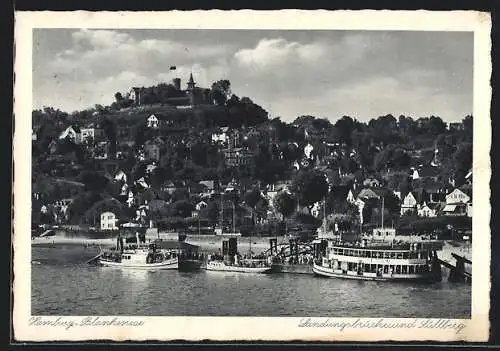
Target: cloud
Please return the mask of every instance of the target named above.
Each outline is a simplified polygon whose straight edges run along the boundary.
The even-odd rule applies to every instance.
[[[273,38],[264,38],[259,41],[254,48],[247,48],[239,50],[234,54],[234,58],[240,66],[249,68],[256,67],[260,69],[268,68],[273,69],[279,66],[286,65],[299,65],[303,64],[312,66],[331,62],[335,61],[339,66],[344,67],[347,65],[353,64],[365,56],[374,44],[366,35],[360,34],[347,35],[338,40],[326,40],[322,38],[315,41],[305,43],[301,43],[297,41],[289,41],[281,37]],[[379,42],[378,47],[382,46],[383,42]],[[335,66],[329,67],[335,70]]]
[[[471,41],[455,37],[451,45],[446,35],[384,32],[292,31],[239,32],[229,35],[227,31],[171,32],[154,31],[80,30],[65,37],[67,41],[59,45],[53,31],[46,37],[51,39],[46,46],[54,47],[53,51],[39,45],[34,58],[34,107],[46,105],[71,110],[86,108],[95,104],[110,104],[116,91],[124,93],[132,86],[146,86],[170,81],[175,77],[181,77],[183,88],[191,72],[200,87],[209,87],[217,79],[230,79],[232,92],[241,97],[247,96],[277,116],[289,121],[302,114],[308,114],[335,119],[347,113],[365,120],[385,113],[418,115],[437,114],[449,120],[459,119],[472,110],[472,54],[468,49]],[[169,71],[170,66],[177,66],[176,71]]]
[[[49,105],[60,106],[71,109],[84,108],[97,104],[110,104],[116,91],[126,91],[133,85],[146,86],[170,81],[177,75],[186,81],[192,71],[200,86],[208,86],[217,79],[229,76],[228,64],[225,58],[230,47],[222,44],[212,45],[197,44],[196,46],[171,40],[148,38],[138,40],[129,34],[111,30],[85,30],[74,31],[71,36],[71,47],[61,50],[45,61],[35,60],[34,84],[44,96],[34,96],[35,106]],[[170,66],[178,66],[176,71],[170,71]]]

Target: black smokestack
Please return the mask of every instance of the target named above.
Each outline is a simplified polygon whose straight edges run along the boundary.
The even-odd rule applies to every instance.
[[[181,89],[181,79],[179,78],[175,78],[171,81],[173,82],[173,87],[174,85],[175,89],[180,91]]]

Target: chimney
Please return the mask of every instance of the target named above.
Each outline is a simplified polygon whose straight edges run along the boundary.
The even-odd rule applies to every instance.
[[[176,90],[180,91],[181,89],[181,79],[179,78],[175,78],[171,81],[173,82],[173,86],[174,86]]]

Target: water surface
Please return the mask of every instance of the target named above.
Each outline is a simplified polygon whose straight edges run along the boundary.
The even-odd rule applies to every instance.
[[[427,285],[332,279],[300,274],[248,274],[200,271],[191,273],[184,273],[176,271],[134,271],[117,268],[89,266],[85,262],[97,253],[96,249],[73,245],[60,245],[53,247],[33,246],[32,251],[32,260],[40,264],[32,264],[32,315],[114,315],[159,316],[298,316],[366,317],[471,318],[471,286],[463,283],[447,283],[446,278],[440,283]]]

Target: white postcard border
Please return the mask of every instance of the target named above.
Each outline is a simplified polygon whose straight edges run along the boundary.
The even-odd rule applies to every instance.
[[[105,339],[114,340],[237,340],[362,341],[379,341],[384,340],[407,341],[427,340],[440,341],[486,341],[489,333],[490,245],[490,156],[491,134],[490,112],[491,90],[489,82],[491,74],[490,41],[491,20],[489,14],[471,11],[327,11],[323,10],[307,11],[290,10],[272,11],[210,11],[135,12],[16,12],[15,17],[15,65],[14,110],[15,114],[14,151],[14,231],[13,236],[14,258],[14,304],[13,319],[15,339],[21,341],[75,341]],[[31,159],[32,61],[32,28],[166,28],[170,28],[213,29],[302,29],[468,31],[474,31],[474,72],[473,227],[474,236],[473,243],[472,319],[466,320],[423,320],[385,318],[379,319],[336,318],[332,316],[310,317],[319,323],[323,322],[325,327],[300,327],[302,318],[280,317],[118,317],[120,321],[143,322],[140,326],[119,327],[101,325],[107,321],[113,325],[113,316],[99,316],[85,322],[83,317],[44,317],[51,325],[40,326],[31,314],[31,246],[30,242],[31,180]],[[427,322],[427,328],[411,327],[413,321],[417,326]],[[452,325],[465,325],[459,332]],[[359,327],[363,322],[376,327]],[[397,327],[397,323],[407,323],[407,327]]]

